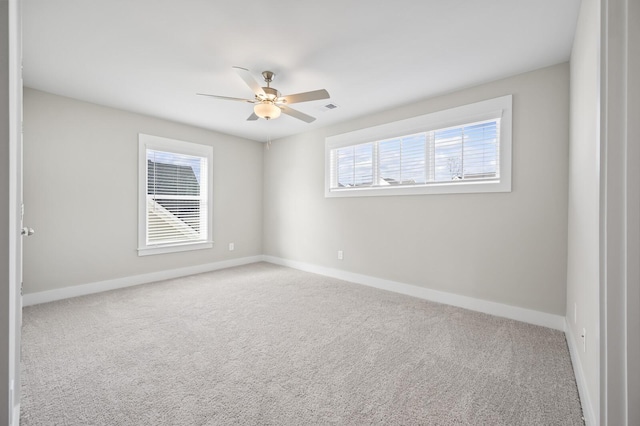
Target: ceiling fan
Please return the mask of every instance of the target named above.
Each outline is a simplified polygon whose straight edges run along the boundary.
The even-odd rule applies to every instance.
[[[282,113],[309,123],[313,122],[315,118],[292,108],[287,106],[290,104],[325,99],[330,97],[329,93],[324,89],[283,96],[277,89],[270,87],[270,83],[274,80],[275,74],[270,71],[263,71],[262,75],[266,83],[266,87],[261,87],[251,74],[249,70],[235,66],[233,68],[236,72],[254,93],[254,99],[247,99],[215,95],[200,93],[196,95],[207,96],[221,99],[245,102],[254,104],[254,111],[246,120],[253,121],[259,118],[263,118],[267,120],[278,118]]]

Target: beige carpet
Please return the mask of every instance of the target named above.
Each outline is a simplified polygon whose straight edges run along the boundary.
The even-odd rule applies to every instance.
[[[306,425],[321,424],[370,425],[582,425],[581,409],[564,334],[553,330],[434,303],[269,264],[262,263],[24,308],[21,425]]]

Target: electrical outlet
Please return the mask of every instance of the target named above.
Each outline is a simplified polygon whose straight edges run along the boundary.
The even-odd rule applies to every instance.
[[[234,251],[235,248],[234,243],[229,243],[228,248],[229,251]]]
[[[338,260],[343,260],[343,252],[342,250],[338,250],[337,255]]]
[[[586,352],[586,330],[587,329],[583,328],[581,337],[583,346],[583,352]]]

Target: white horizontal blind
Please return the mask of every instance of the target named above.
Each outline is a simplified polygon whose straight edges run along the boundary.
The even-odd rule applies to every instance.
[[[151,149],[146,149],[147,169],[147,189],[146,242],[148,246],[204,241],[207,241],[208,207],[207,172],[208,162],[206,157],[181,154]]]
[[[373,181],[373,143],[355,145],[335,150],[337,181],[338,186],[343,187],[354,187],[371,186]]]
[[[471,181],[494,180],[499,179],[500,127],[500,118],[392,138],[379,141],[336,148],[330,151],[330,189],[380,188],[392,186],[414,186]]]
[[[438,182],[474,180],[499,178],[499,119],[433,131],[434,167],[434,181]]]
[[[378,150],[379,154],[378,163],[379,177],[377,183],[380,186],[393,185],[407,185],[424,184],[427,180],[427,176],[425,164],[426,159],[425,155],[426,149],[426,133],[419,133],[421,134],[410,135],[378,142]]]

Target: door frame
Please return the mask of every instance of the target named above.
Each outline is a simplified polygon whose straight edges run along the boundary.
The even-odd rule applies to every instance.
[[[8,176],[2,176],[6,181],[1,181],[3,198],[8,194],[7,207],[0,212],[0,217],[7,229],[3,230],[7,235],[8,246],[2,248],[8,251],[7,262],[0,267],[3,282],[8,282],[2,293],[8,297],[0,297],[0,311],[7,313],[0,317],[0,341],[1,359],[0,375],[2,385],[0,407],[0,424],[5,422],[11,426],[19,426],[20,384],[19,380],[20,362],[21,288],[22,265],[21,256],[22,239],[20,234],[22,210],[22,152],[21,148],[22,126],[22,91],[21,0],[8,0],[0,3],[0,13],[3,21],[1,30],[5,48],[1,54],[6,56],[0,73],[7,85],[0,89],[7,94],[8,102],[0,108],[0,122],[4,122],[6,131],[2,133],[1,149],[8,153],[0,165],[8,171]]]
[[[640,57],[638,53],[640,34],[640,7],[638,1],[624,0],[602,0],[601,78],[601,138],[600,271],[600,421],[600,425],[640,425],[640,407],[637,403],[640,399],[640,266],[638,260],[640,256],[640,184],[640,126],[637,118],[640,113]]]

